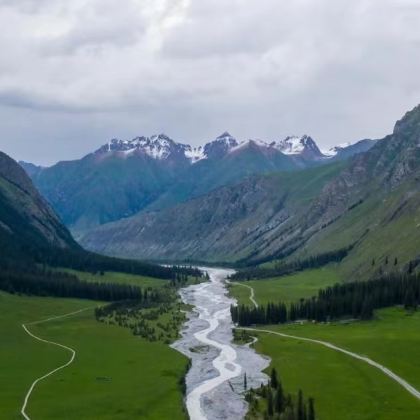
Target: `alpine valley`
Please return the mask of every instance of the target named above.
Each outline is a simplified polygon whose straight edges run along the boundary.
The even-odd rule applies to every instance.
[[[420,1],[341,1],[89,0],[0,0],[0,336],[0,420],[420,420],[420,58]]]
[[[4,315],[0,321],[4,342],[0,349],[0,383],[9,385],[7,392],[0,393],[1,418],[38,418],[135,419],[207,419],[366,420],[417,419],[420,411],[420,368],[418,364],[420,281],[420,104],[396,122],[393,132],[383,139],[354,141],[323,152],[309,135],[270,141],[255,140],[239,141],[226,132],[202,146],[193,147],[162,134],[125,140],[113,139],[81,159],[61,162],[49,167],[19,162],[0,152],[0,307]]]
[[[136,138],[130,141],[113,140],[80,160],[59,163],[49,168],[36,168],[24,163],[35,184],[83,246],[91,250],[114,256],[167,261],[203,261],[247,265],[282,259],[286,262],[343,249],[348,250],[340,266],[343,273],[368,278],[378,266],[371,266],[372,259],[383,260],[392,253],[403,265],[418,259],[419,199],[419,164],[420,108],[416,107],[397,122],[393,133],[381,140],[363,140],[350,145],[339,146],[323,153],[310,136],[293,137],[271,142],[256,140],[239,142],[228,133],[224,133],[213,141],[196,148],[172,140],[164,135]]]

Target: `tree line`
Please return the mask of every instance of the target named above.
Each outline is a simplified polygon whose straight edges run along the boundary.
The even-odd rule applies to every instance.
[[[16,270],[15,267],[3,268],[0,272],[0,289],[10,293],[44,296],[65,297],[109,301],[134,300],[139,301],[155,299],[158,300],[159,296],[146,291],[137,286],[112,283],[103,283],[82,281],[75,275],[64,272],[60,272],[34,266],[30,266],[29,268]]]
[[[176,274],[190,275],[200,277],[202,274],[200,270],[196,268],[184,266],[164,266],[133,260],[105,256],[83,250],[68,250],[54,249],[45,253],[37,258],[37,262],[41,262],[53,267],[64,267],[88,272],[112,271],[171,280],[175,278]]]
[[[27,229],[19,235],[10,235],[5,233],[0,228],[0,271],[5,266],[16,265],[16,270],[23,265],[28,265],[43,264],[51,267],[68,268],[76,270],[94,273],[103,271],[112,271],[158,278],[171,280],[174,279],[176,274],[180,274],[200,277],[202,274],[199,269],[188,266],[164,266],[141,261],[120,258],[110,257],[98,254],[85,250],[75,243],[71,243],[68,248],[62,248],[47,244],[41,239],[37,233]],[[2,206],[0,201],[0,213],[2,213]],[[18,227],[26,221],[22,220]],[[25,233],[26,237],[22,238]]]
[[[285,393],[281,380],[278,376],[275,367],[271,371],[270,380],[267,385],[262,385],[257,390],[251,389],[246,393],[246,399],[250,406],[251,413],[256,414],[262,411],[265,419],[279,418],[289,420],[316,420],[314,398],[305,399],[302,390],[299,390],[296,397]],[[247,379],[245,373],[244,380],[244,388],[247,389]],[[265,401],[264,407],[261,407],[260,399]]]
[[[332,262],[340,262],[346,257],[353,247],[353,244],[351,246],[337,250],[320,254],[303,259],[299,259],[288,263],[282,262],[278,262],[273,268],[251,267],[238,271],[231,276],[232,279],[238,281],[244,280],[268,278],[273,277],[277,277],[312,268],[317,268],[328,264]]]
[[[420,302],[420,274],[401,274],[393,273],[381,278],[362,282],[354,282],[339,284],[319,290],[318,296],[301,300],[291,304],[287,307],[285,303],[270,303],[254,308],[245,305],[231,306],[232,321],[244,327],[254,324],[274,324],[292,322],[300,319],[313,320],[321,322],[348,317],[365,320],[373,318],[373,310],[396,305],[403,305],[408,309],[416,309]]]

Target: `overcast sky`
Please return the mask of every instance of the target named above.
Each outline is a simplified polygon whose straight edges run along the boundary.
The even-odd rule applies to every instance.
[[[380,138],[391,131],[396,119],[420,102],[420,0],[410,0],[123,0],[0,0],[0,149],[16,158],[43,164],[81,157],[114,137],[125,138],[164,132],[175,140],[199,145],[227,130],[238,139],[259,138],[271,141],[292,134],[309,134],[324,148],[339,143],[366,138]]]

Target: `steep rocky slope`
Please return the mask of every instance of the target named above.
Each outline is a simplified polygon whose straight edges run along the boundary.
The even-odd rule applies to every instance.
[[[327,182],[338,173],[342,164],[333,164],[294,173],[285,173],[250,178],[240,184],[221,188],[208,194],[165,210],[152,212],[143,212],[136,216],[102,226],[83,237],[82,244],[88,248],[112,255],[125,255],[137,258],[174,259],[191,259],[221,261],[234,260],[256,254],[264,254],[273,239],[273,233],[289,222],[303,216],[309,204]]]
[[[37,191],[23,169],[12,159],[0,151],[0,242],[3,257],[24,249],[30,253],[30,248],[41,247],[56,247],[64,249],[79,249],[79,247],[45,200]]]

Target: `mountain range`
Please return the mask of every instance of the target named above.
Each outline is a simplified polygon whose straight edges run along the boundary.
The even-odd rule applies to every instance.
[[[405,115],[395,126],[393,133],[378,141],[370,143],[365,152],[354,154],[346,160],[332,160],[320,165],[263,175],[256,173],[237,183],[232,183],[166,208],[148,209],[128,218],[101,226],[89,232],[80,240],[88,248],[113,255],[170,260],[180,259],[235,262],[242,261],[252,264],[283,258],[291,260],[341,249],[351,250],[341,265],[347,275],[370,276],[383,262],[393,258],[401,267],[419,258],[420,205],[420,105]]]
[[[352,145],[338,146],[323,154],[310,136],[292,136],[278,141],[266,142],[259,140],[238,141],[226,132],[214,140],[198,147],[176,142],[164,134],[147,137],[137,137],[131,140],[112,139],[95,151],[78,160],[60,162],[46,169],[26,162],[21,163],[40,191],[75,235],[79,238],[95,227],[135,215],[139,212],[161,210],[206,194],[221,187],[235,184],[253,175],[281,172],[296,172],[306,168],[324,165],[334,161],[346,159],[356,154],[367,150],[376,143],[372,140],[362,140]]]

